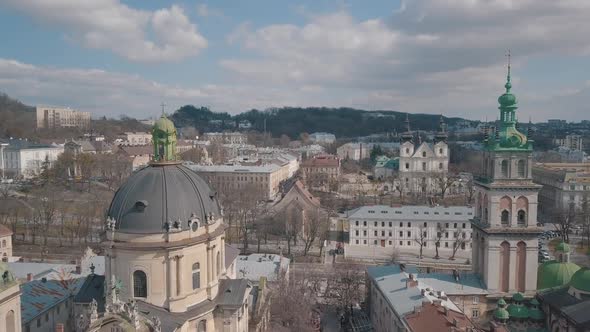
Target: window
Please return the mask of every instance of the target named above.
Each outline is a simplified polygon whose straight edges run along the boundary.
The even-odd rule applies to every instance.
[[[365,221],[363,221],[363,226],[367,227],[365,226],[367,226],[367,222]]]
[[[426,162],[422,162],[422,170],[425,171],[426,171]]]
[[[385,236],[385,231],[382,231],[381,234],[381,236]]]
[[[356,242],[357,246],[359,244],[359,240],[357,238]]]
[[[356,237],[357,236],[359,236],[359,232],[357,229],[355,232]]]
[[[509,212],[507,210],[503,210],[501,214],[501,222],[503,225],[507,225],[509,222]]]
[[[449,247],[448,242],[445,242],[445,248],[448,248]]]
[[[389,222],[389,227],[392,227],[392,222]]]
[[[409,148],[406,148],[405,150],[406,154],[409,154],[410,152]]]
[[[192,283],[193,289],[197,289],[200,288],[200,263],[197,262],[192,265]]]
[[[367,232],[365,229],[363,232],[363,236],[367,236]]]
[[[426,151],[423,151],[422,153],[422,157],[426,157]]]
[[[449,237],[449,233],[447,232],[445,232],[445,238],[448,238]]]
[[[454,223],[454,227],[456,230],[457,226],[457,223]]]
[[[378,226],[378,222],[374,222],[374,227],[377,227]]]
[[[426,238],[427,237],[427,233],[425,230],[423,233],[423,237]]]
[[[411,237],[411,233],[409,230],[407,233],[408,238],[409,237]]]
[[[462,228],[466,228],[466,223],[463,223],[462,226]]]
[[[205,332],[207,331],[206,324],[206,320],[200,320],[197,326],[197,332]]]
[[[399,245],[402,246],[403,246],[403,241],[399,241]]]
[[[443,168],[443,163],[439,163],[439,167],[438,165],[439,170],[442,170]]]
[[[445,228],[449,228],[449,223],[445,223]]]
[[[503,160],[501,163],[501,171],[502,177],[508,177],[508,162],[507,160]]]
[[[221,273],[221,260],[220,251],[218,251],[216,255],[216,274],[218,277]]]
[[[389,231],[389,237],[392,237],[392,231]]]
[[[525,177],[526,170],[525,165],[525,161],[523,160],[519,160],[517,163],[517,168],[518,176],[521,177]]]
[[[147,278],[146,273],[140,270],[136,270],[133,274],[133,281],[134,297],[139,297],[146,298],[147,296]]]
[[[382,222],[381,225],[383,227],[385,227],[385,222]]]
[[[411,245],[411,241],[407,241],[407,245],[410,246]]]
[[[409,169],[409,163],[405,163],[405,169]]]
[[[517,214],[517,221],[519,225],[525,225],[526,223],[526,212],[523,210],[519,210]]]
[[[391,245],[392,245],[392,241],[388,241],[388,244]]]
[[[403,222],[400,222],[399,227],[403,227]]]
[[[378,234],[378,232],[376,231],[374,231],[374,236],[377,236]]]
[[[473,304],[478,304],[479,302],[479,297],[477,296],[473,296],[473,300],[472,298]]]
[[[439,154],[443,154],[443,149],[441,148],[439,148]]]
[[[472,318],[475,318],[479,317],[479,309],[472,309]]]
[[[367,244],[367,240],[363,240],[363,244],[367,245],[365,244]]]
[[[407,227],[411,227],[411,223],[409,221],[407,224]]]
[[[403,231],[400,231],[399,234],[400,238],[403,237]]]
[[[359,222],[360,221],[356,220],[355,225],[358,226],[359,226]]]

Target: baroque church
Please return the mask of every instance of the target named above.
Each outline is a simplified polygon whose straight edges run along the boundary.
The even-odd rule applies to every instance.
[[[101,244],[106,256],[106,266],[104,285],[104,303],[92,302],[86,314],[76,317],[77,331],[125,331],[129,329],[140,331],[248,331],[252,286],[244,279],[231,279],[230,263],[235,260],[236,253],[231,254],[226,251],[223,211],[218,201],[216,192],[201,178],[178,161],[175,154],[176,130],[172,122],[163,115],[153,127],[154,159],[149,165],[133,174],[117,191],[108,210],[106,225]]]
[[[432,193],[438,191],[437,182],[438,177],[445,177],[448,172],[449,153],[445,125],[441,115],[439,130],[435,135],[433,142],[422,141],[420,134],[415,135],[410,128],[409,117],[405,119],[407,131],[401,134],[401,139],[399,159],[399,183],[397,185],[402,186],[404,192],[415,193]]]

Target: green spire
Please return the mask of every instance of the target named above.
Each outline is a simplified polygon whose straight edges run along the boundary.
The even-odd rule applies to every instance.
[[[169,120],[163,112],[161,116],[156,122],[152,130],[152,140],[154,148],[154,162],[172,162],[177,160],[176,155],[176,138],[177,134],[176,129],[172,121]]]

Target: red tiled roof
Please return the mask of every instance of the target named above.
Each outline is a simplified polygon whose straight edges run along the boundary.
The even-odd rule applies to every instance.
[[[7,227],[4,225],[0,224],[0,236],[8,236],[13,234],[12,230],[11,230]]]
[[[439,304],[425,303],[420,309],[420,310],[404,316],[412,332],[426,332],[437,331],[441,332],[450,331],[466,331],[468,327],[474,328],[474,326],[468,318],[462,313],[447,309]]]
[[[311,159],[305,160],[302,164],[303,167],[339,167],[340,163],[339,159],[337,157],[325,155],[321,155],[323,156],[317,156]]]

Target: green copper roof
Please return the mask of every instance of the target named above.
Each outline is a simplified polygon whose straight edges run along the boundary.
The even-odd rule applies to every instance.
[[[552,260],[539,265],[537,273],[537,289],[546,289],[565,285],[570,282],[573,276],[580,268],[578,265],[570,262],[560,262]]]
[[[488,150],[497,151],[532,151],[532,141],[529,140],[526,135],[516,129],[517,117],[516,118],[517,100],[515,95],[511,93],[512,83],[511,85],[510,68],[509,64],[507,79],[505,86],[506,91],[498,98],[500,113],[500,119],[496,124],[497,128],[497,132],[492,134],[490,138],[486,139],[485,143]]]
[[[530,303],[532,306],[536,306],[540,305],[539,301],[535,298],[533,298],[530,302]]]
[[[12,273],[8,268],[8,264],[4,263],[5,262],[0,262],[0,290],[1,291],[16,284],[17,284],[17,282]],[[2,276],[7,272],[7,276],[6,280],[1,277]]]
[[[510,314],[509,313],[506,309],[502,308],[497,308],[494,312],[494,317],[499,320],[507,320],[510,318]]]
[[[534,320],[542,320],[544,319],[544,315],[543,311],[538,308],[534,307],[536,308],[531,308],[529,311],[529,317]]]
[[[168,133],[172,133],[176,131],[176,129],[172,121],[168,119],[165,115],[166,114],[162,114],[162,116],[156,121],[154,125],[153,130],[159,130]]]
[[[525,300],[523,294],[522,294],[518,292],[514,294],[512,298],[513,301],[523,302]]]
[[[155,123],[152,130],[152,141],[154,149],[154,162],[167,162],[176,161],[176,138],[177,134],[176,129],[172,121],[167,118],[165,114],[162,115]]]
[[[502,298],[500,298],[497,303],[498,306],[506,306],[506,301]]]
[[[524,305],[520,304],[512,304],[510,305],[509,305],[507,310],[511,318],[524,319],[528,318],[529,316],[529,312],[527,308]]]
[[[570,248],[568,244],[563,241],[562,241],[555,247],[555,251],[560,251],[565,253],[569,253],[570,252]]]
[[[570,283],[570,286],[578,290],[585,292],[590,292],[590,268],[585,267],[580,269],[572,276]]]

